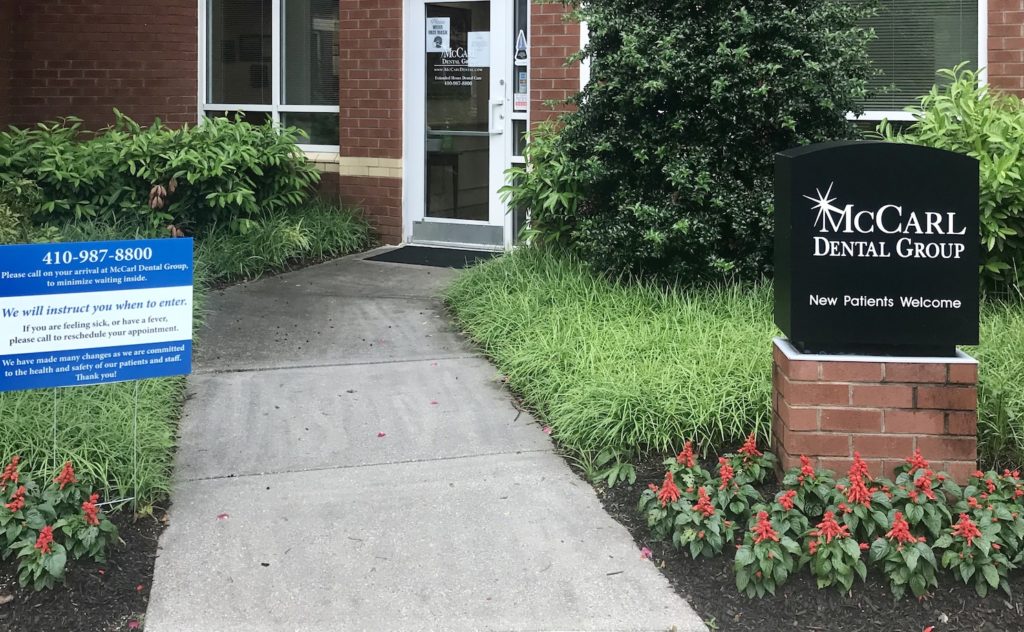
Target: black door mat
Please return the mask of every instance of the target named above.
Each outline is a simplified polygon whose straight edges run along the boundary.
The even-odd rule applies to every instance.
[[[495,257],[502,253],[491,251],[481,251],[407,245],[366,259],[370,261],[375,261],[462,269]]]

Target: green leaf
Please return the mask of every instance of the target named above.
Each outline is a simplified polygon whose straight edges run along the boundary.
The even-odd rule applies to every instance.
[[[883,538],[877,538],[872,544],[869,550],[869,560],[874,563],[884,558],[890,552],[890,546],[888,541]]]
[[[747,566],[755,562],[755,554],[749,545],[744,545],[736,550],[735,561],[737,565]]]
[[[54,545],[53,551],[44,557],[45,570],[51,575],[58,578],[63,576],[67,559],[65,549],[58,545]]]
[[[982,573],[988,584],[994,588],[998,587],[1000,579],[998,572],[991,564],[986,564],[981,567]]]

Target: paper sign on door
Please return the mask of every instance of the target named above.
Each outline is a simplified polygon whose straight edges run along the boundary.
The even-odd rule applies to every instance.
[[[490,67],[490,31],[468,33],[467,54],[467,60],[466,64],[471,67]]]
[[[426,52],[430,53],[432,52],[436,53],[445,51],[450,49],[450,18],[446,17],[435,18],[429,17],[426,20]]]

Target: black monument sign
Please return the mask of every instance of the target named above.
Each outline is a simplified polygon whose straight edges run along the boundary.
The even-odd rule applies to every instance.
[[[969,156],[915,145],[863,141],[826,143],[785,151],[776,156],[775,193],[775,322],[800,350],[807,352],[901,355],[954,355],[956,345],[978,343],[978,269],[979,263],[978,162]]]

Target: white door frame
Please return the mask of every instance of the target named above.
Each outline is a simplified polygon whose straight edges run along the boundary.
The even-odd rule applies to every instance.
[[[490,81],[491,85],[490,124],[489,220],[485,222],[467,220],[432,218],[425,218],[425,94],[426,90],[425,65],[425,4],[442,4],[445,0],[404,0],[403,69],[403,185],[402,197],[404,242],[412,242],[414,223],[422,221],[461,224],[501,226],[503,230],[503,246],[508,249],[513,243],[512,216],[496,191],[505,183],[504,171],[511,165],[512,145],[512,83],[511,70],[513,58],[512,23],[513,3],[509,0],[452,0],[462,2],[489,1],[491,20]],[[480,248],[480,244],[447,243],[446,245]]]

